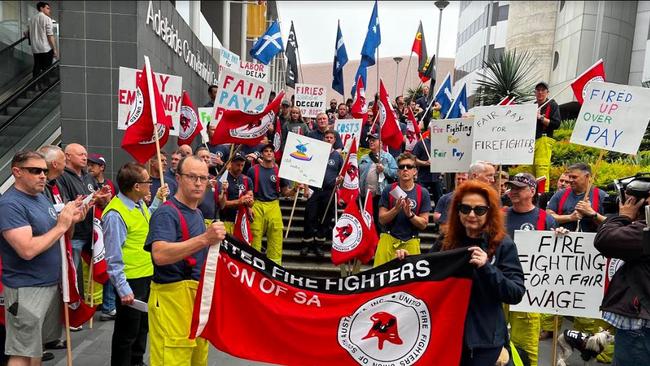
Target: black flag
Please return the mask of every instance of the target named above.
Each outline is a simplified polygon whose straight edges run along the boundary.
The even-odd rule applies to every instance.
[[[295,33],[293,22],[292,22],[288,38],[287,45],[285,53],[287,58],[286,79],[286,85],[290,87],[295,88],[295,84],[299,82],[298,75],[298,65],[296,55],[296,50],[298,49],[297,40]]]
[[[426,99],[430,101],[433,96],[436,79],[436,75],[435,60],[436,56],[435,55],[428,59],[424,67],[422,73],[422,77],[428,78],[426,79],[431,81],[430,82],[429,94]]]

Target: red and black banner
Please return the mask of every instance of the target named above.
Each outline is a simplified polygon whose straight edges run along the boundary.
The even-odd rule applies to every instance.
[[[211,246],[196,298],[191,337],[200,336],[210,341],[216,348],[239,358],[284,365],[342,366],[347,365],[458,365],[460,358],[465,317],[470,294],[472,269],[469,263],[469,253],[464,249],[408,257],[402,261],[395,260],[376,268],[343,278],[313,278],[291,273],[269,260],[251,247],[229,237],[219,246]]]

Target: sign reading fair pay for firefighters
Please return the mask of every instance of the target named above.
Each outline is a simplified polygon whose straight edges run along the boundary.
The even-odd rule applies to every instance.
[[[314,187],[321,188],[323,183],[332,145],[330,143],[289,132],[279,169],[279,177]]]
[[[595,249],[594,244],[595,233],[574,232],[564,235],[557,235],[552,231],[528,231],[516,230],[514,236],[520,261],[523,269],[526,291],[523,299],[519,304],[510,306],[511,311],[543,313],[565,316],[576,316],[592,318],[601,318],[599,309],[604,293],[606,258]]]

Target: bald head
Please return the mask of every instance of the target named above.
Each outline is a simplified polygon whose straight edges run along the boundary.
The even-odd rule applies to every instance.
[[[179,146],[178,150],[181,154],[184,157],[189,156],[193,154],[192,148],[188,145],[186,144]]]
[[[66,166],[73,170],[79,174],[87,165],[87,152],[85,148],[81,145],[77,143],[72,143],[67,145],[64,150],[66,162]]]

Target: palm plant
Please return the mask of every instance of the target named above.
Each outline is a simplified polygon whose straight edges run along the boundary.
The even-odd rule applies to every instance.
[[[525,51],[518,53],[515,49],[506,51],[497,57],[491,55],[489,60],[483,64],[483,70],[478,72],[479,77],[476,83],[478,87],[476,91],[477,101],[482,105],[494,105],[498,103],[507,96],[511,97],[515,97],[517,103],[523,103],[533,99],[533,90],[537,77],[532,60],[531,54]]]

